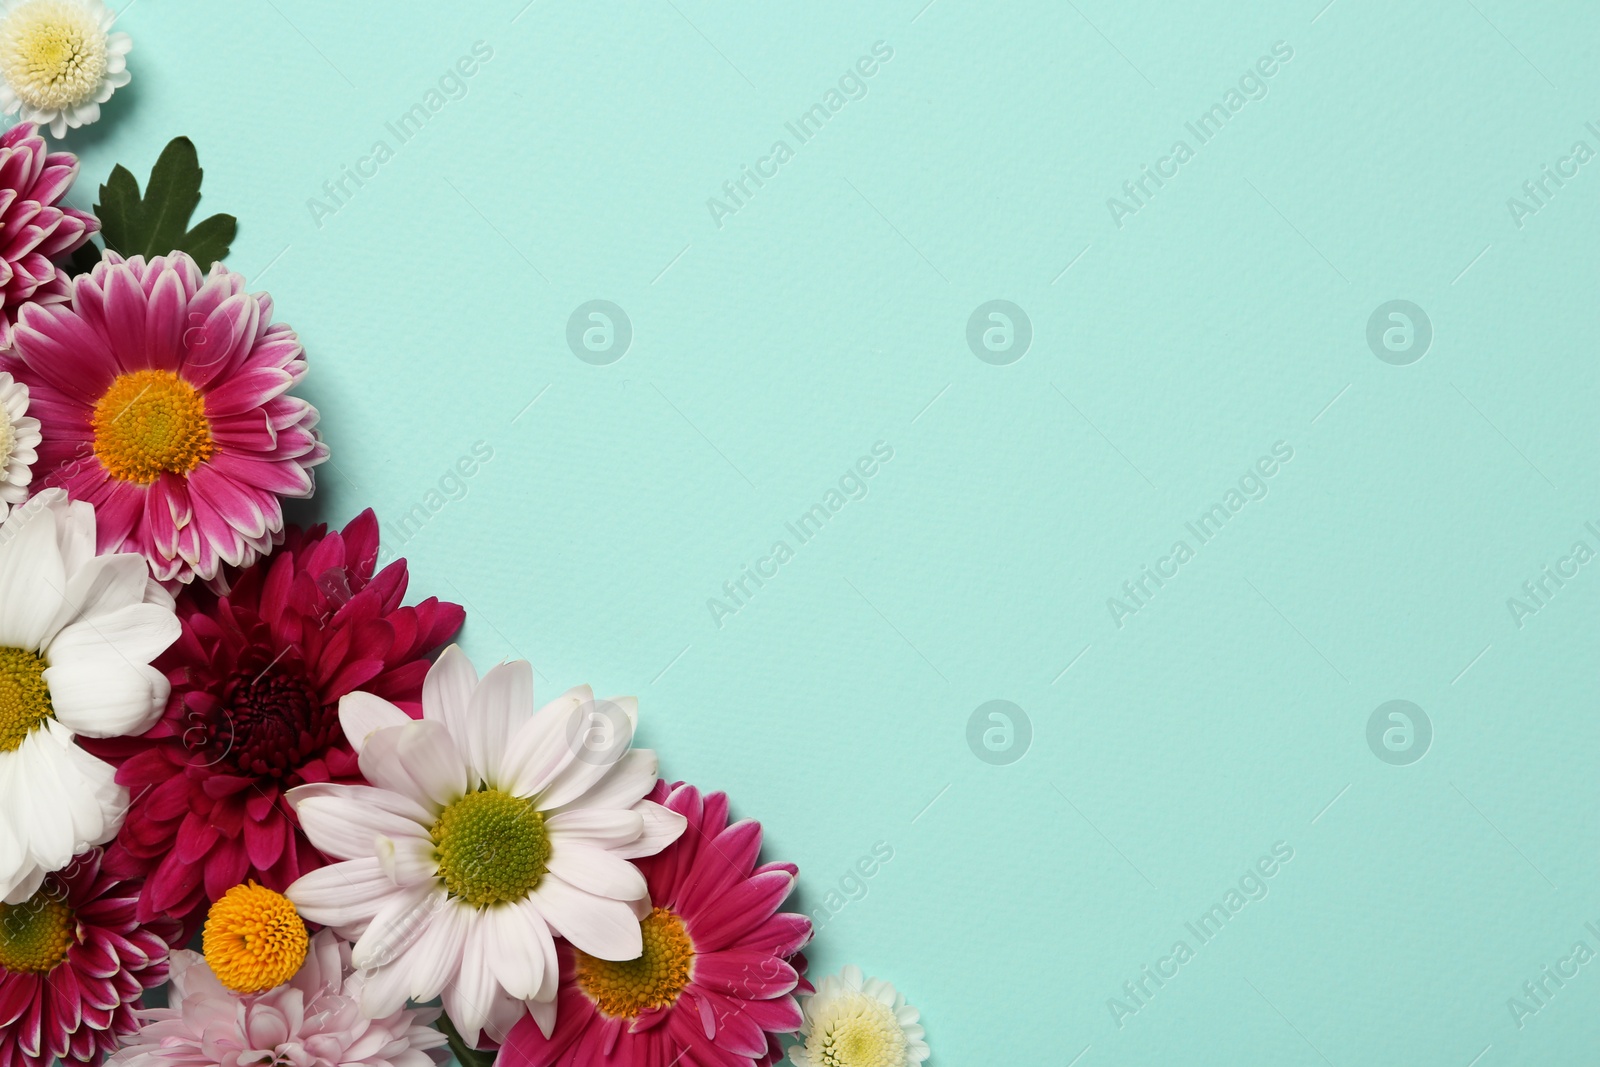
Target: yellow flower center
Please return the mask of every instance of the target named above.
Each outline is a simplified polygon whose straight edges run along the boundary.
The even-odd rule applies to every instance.
[[[525,899],[538,885],[545,872],[551,848],[542,813],[530,801],[491,787],[467,794],[443,810],[430,830],[439,862],[439,874],[451,894],[478,908]]]
[[[34,0],[17,8],[0,26],[0,72],[18,97],[36,109],[59,110],[91,101],[107,70],[107,36],[92,12],[83,5],[62,0]]]
[[[14,905],[0,904],[0,968],[16,973],[46,974],[54,970],[66,957],[71,946],[76,943],[76,922],[71,910],[48,883],[28,901]]]
[[[673,1004],[689,981],[695,951],[682,920],[670,910],[657,907],[640,923],[644,952],[635,960],[618,962],[599,959],[575,949],[577,982],[582,990],[607,1016],[633,1018],[645,1010],[665,1007]]]
[[[239,994],[262,993],[285,983],[297,973],[308,954],[309,934],[292,903],[284,896],[253,882],[233,887],[210,907],[203,933],[203,955],[221,984]]]
[[[874,998],[861,993],[850,993],[832,1006],[830,1016],[818,1025],[805,1043],[813,1063],[826,1067],[904,1067],[907,1048],[905,1033],[891,1008]]]
[[[163,472],[186,475],[216,452],[203,397],[186,381],[171,371],[144,370],[119,375],[96,404],[92,420],[94,451],[102,465],[114,478],[148,485]]]
[[[53,710],[48,689],[42,675],[48,664],[43,657],[31,651],[11,646],[0,646],[0,752],[10,752],[19,748],[28,735],[52,717]]]

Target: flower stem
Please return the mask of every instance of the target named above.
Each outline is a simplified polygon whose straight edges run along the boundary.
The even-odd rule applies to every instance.
[[[451,1020],[442,1012],[437,1021],[438,1028],[446,1035],[449,1048],[461,1067],[491,1067],[497,1055],[492,1051],[482,1051],[471,1048],[463,1038]]]

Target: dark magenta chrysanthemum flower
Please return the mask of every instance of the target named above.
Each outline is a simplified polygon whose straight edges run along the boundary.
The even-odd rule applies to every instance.
[[[75,250],[99,229],[98,219],[61,202],[78,174],[78,158],[70,153],[47,153],[46,144],[34,123],[22,122],[0,136],[0,349],[9,347],[19,308],[26,303],[55,304],[67,300],[70,280],[53,262]]]
[[[791,863],[756,864],[762,838],[761,824],[748,819],[728,825],[728,801],[722,792],[703,796],[694,786],[659,782],[648,798],[687,818],[683,836],[658,854],[634,861],[646,876],[653,910],[640,921],[645,949],[638,959],[620,963],[593,958],[562,941],[557,945],[561,974],[553,1029],[547,1037],[531,1014],[511,1030],[497,1060],[499,1067],[551,1067],[558,1063],[608,1064],[617,1067],[653,1067],[677,1063],[699,1067],[768,1067],[782,1057],[777,1034],[798,1031],[803,1018],[794,993],[810,993],[801,949],[811,936],[811,921],[803,915],[777,911],[794,886],[798,869]]]
[[[123,881],[103,869],[98,849],[79,855],[67,868],[49,875],[32,898],[17,905],[0,905],[0,1067],[48,1067],[52,1060],[97,1067],[121,1039],[137,1029],[135,1013],[142,993],[167,981],[169,949],[180,939],[179,923],[165,918],[142,924],[136,919],[137,883]]]
[[[159,661],[173,688],[161,721],[141,736],[85,742],[92,751],[118,765],[117,779],[133,796],[126,822],[107,858],[116,870],[147,874],[139,914],[143,917],[169,913],[191,920],[204,905],[250,877],[277,891],[327,862],[304,836],[283,793],[296,786],[324,782],[363,784],[355,755],[339,725],[339,698],[357,689],[383,697],[414,717],[421,716],[421,689],[433,653],[458,630],[465,616],[460,606],[430,598],[415,606],[401,606],[409,578],[403,559],[374,574],[379,543],[377,521],[369,509],[340,532],[290,527],[281,548],[238,575],[226,596],[189,586],[177,602],[184,633]]]

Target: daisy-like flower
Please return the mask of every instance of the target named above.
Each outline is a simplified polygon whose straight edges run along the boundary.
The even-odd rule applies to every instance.
[[[271,323],[272,301],[266,294],[246,294],[244,278],[217,264],[205,275],[187,253],[126,259],[109,251],[91,272],[73,279],[67,303],[21,309],[6,368],[30,387],[34,413],[42,424],[43,483],[97,505],[101,550],[141,552],[164,583],[215,579],[223,565],[246,566],[270,549],[284,529],[281,498],[310,496],[314,487],[311,469],[329,453],[315,431],[317,409],[287,392],[306,372],[302,346],[288,325]]]
[[[37,449],[41,440],[38,420],[26,414],[29,400],[27,387],[15,381],[9,373],[0,371],[0,519],[4,518],[12,507],[26,500],[32,475],[31,466],[37,459]]]
[[[414,606],[403,606],[409,576],[403,559],[374,574],[379,545],[378,522],[369,509],[341,531],[288,529],[283,546],[234,578],[230,592],[220,597],[194,584],[185,588],[177,607],[184,633],[157,664],[165,670],[173,691],[160,721],[140,736],[84,743],[96,754],[118,765],[117,779],[133,796],[125,830],[111,847],[107,862],[117,869],[146,875],[140,915],[174,914],[192,926],[208,902],[250,878],[277,892],[326,861],[303,834],[283,793],[296,786],[320,782],[363,783],[355,754],[338,724],[338,700],[359,687],[420,717],[423,681],[433,653],[461,627],[461,606],[429,598]]]
[[[75,736],[106,737],[142,731],[155,721],[168,694],[168,681],[149,663],[177,638],[180,628],[169,596],[151,580],[141,557],[130,554],[94,556],[96,515],[88,504],[68,501],[60,490],[44,490],[0,523],[0,900],[12,905],[33,897],[47,873],[64,867],[79,851],[109,841],[122,823],[128,793],[114,781],[115,769],[75,745]]]
[[[783,1056],[777,1034],[797,1031],[803,1018],[793,993],[812,991],[804,979],[805,958],[798,952],[811,935],[811,922],[803,915],[776,911],[796,883],[797,868],[783,863],[756,864],[762,838],[760,824],[746,819],[729,826],[727,797],[719,792],[704,797],[691,785],[662,783],[649,796],[688,820],[684,836],[657,855],[640,861],[654,907],[640,922],[644,953],[624,963],[596,958],[564,942],[558,945],[561,979],[555,1030],[546,1038],[530,1015],[515,1026],[498,1055],[500,1067],[551,1067],[559,1063],[604,1063],[622,1067],[653,1067],[680,1062],[686,1067],[768,1067]]]
[[[102,0],[5,0],[0,7],[0,112],[10,115],[20,111],[23,122],[48,124],[56,139],[65,136],[67,130],[95,122],[100,116],[100,105],[108,101],[116,89],[130,82],[125,59],[133,43],[125,32],[110,33],[117,14]]]
[[[864,978],[859,966],[847,965],[838,976],[825,977],[815,995],[806,999],[799,1043],[790,1047],[790,1058],[797,1067],[911,1067],[927,1059],[931,1051],[925,1042],[919,1014],[889,982],[874,978]]]
[[[368,972],[362,1003],[368,1015],[383,1017],[413,998],[422,1002],[443,993],[444,1007],[467,1043],[478,1044],[483,1030],[500,1042],[524,1011],[531,1007],[547,1029],[553,1025],[559,972],[553,934],[562,936],[597,959],[637,959],[645,945],[638,916],[647,910],[645,876],[628,860],[657,853],[684,832],[685,817],[645,798],[657,781],[655,752],[630,748],[636,715],[632,698],[597,703],[587,689],[576,689],[534,712],[532,667],[525,661],[501,663],[480,680],[464,653],[451,645],[430,670],[423,691],[423,720],[415,721],[381,698],[357,691],[340,702],[340,720],[371,786],[310,785],[288,794],[313,845],[340,861],[301,878],[286,891],[306,920],[331,926],[354,942],[353,963]]]
[[[0,906],[0,1063],[10,1067],[48,1067],[52,1060],[95,1067],[137,1026],[135,1015],[142,992],[167,981],[169,947],[180,937],[176,922],[163,920],[141,926],[134,917],[136,887],[103,872],[97,851],[78,856],[67,869],[51,874],[36,894],[24,902]]]
[[[9,347],[17,311],[25,303],[55,304],[67,300],[70,280],[55,262],[84,244],[100,227],[97,219],[62,202],[78,173],[78,159],[70,153],[47,153],[46,144],[33,123],[20,123],[0,136],[0,350]]]
[[[350,948],[325,929],[313,939],[304,965],[289,982],[261,994],[240,996],[227,989],[200,955],[183,949],[172,954],[169,1007],[142,1011],[143,1026],[108,1062],[115,1067],[257,1067],[262,1064],[289,1067],[433,1067],[446,1061],[445,1036],[428,1025],[439,1015],[438,1009],[401,1010],[373,1020],[360,1012],[363,977],[351,970]]]

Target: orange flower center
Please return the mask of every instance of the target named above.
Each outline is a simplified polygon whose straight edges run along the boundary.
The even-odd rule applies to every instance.
[[[144,484],[153,483],[163,472],[186,475],[216,452],[203,398],[192,385],[171,371],[143,370],[119,375],[96,404],[92,420],[95,456],[114,478]]]
[[[641,923],[644,952],[636,959],[622,962],[601,960],[575,949],[577,981],[584,993],[608,1016],[633,1018],[645,1010],[665,1007],[673,1004],[689,981],[695,950],[682,920],[671,911],[657,906]]]

